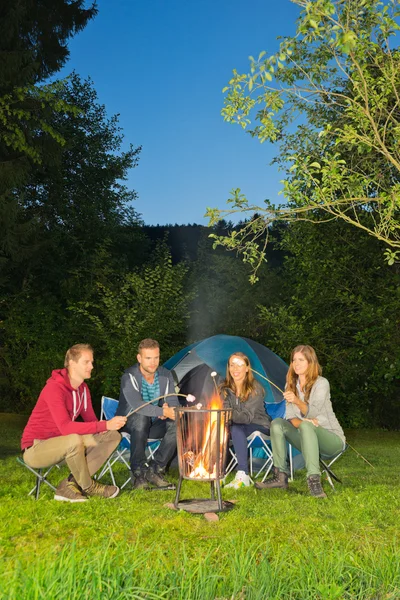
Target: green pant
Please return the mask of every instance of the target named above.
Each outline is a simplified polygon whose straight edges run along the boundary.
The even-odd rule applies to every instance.
[[[277,418],[272,421],[270,431],[274,465],[281,471],[289,474],[289,470],[287,466],[287,441],[294,447],[302,452],[305,461],[307,476],[321,474],[319,463],[319,457],[326,458],[332,458],[338,454],[343,450],[344,444],[343,440],[336,434],[320,426],[316,427],[313,423],[304,420],[297,429],[288,421],[281,418]]]

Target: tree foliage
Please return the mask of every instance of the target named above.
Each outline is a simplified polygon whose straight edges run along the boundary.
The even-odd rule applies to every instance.
[[[260,327],[264,342],[285,359],[289,357],[291,349],[300,343],[310,344],[315,348],[330,382],[335,409],[343,423],[351,427],[380,426],[391,427],[400,424],[399,399],[400,360],[398,350],[400,343],[400,315],[398,309],[400,298],[400,274],[398,266],[390,267],[381,260],[378,241],[353,229],[349,224],[339,220],[316,227],[311,223],[295,223],[285,231],[281,244],[287,253],[281,276],[282,287],[280,296],[273,306],[261,306]]]
[[[86,323],[87,337],[93,341],[98,353],[100,368],[96,374],[102,383],[104,393],[117,395],[119,388],[119,382],[122,372],[136,361],[137,348],[140,341],[151,336],[159,341],[163,357],[167,358],[185,344],[189,313],[188,308],[193,295],[186,287],[187,267],[183,262],[173,266],[170,251],[165,243],[160,243],[155,250],[151,260],[140,268],[130,272],[120,278],[114,285],[98,283],[96,295],[89,301],[80,301],[70,307],[71,311],[80,316],[82,321]]]
[[[118,115],[108,118],[104,106],[100,104],[91,82],[82,80],[74,73],[57,91],[57,98],[69,105],[74,105],[78,111],[73,115],[60,112],[53,113],[48,123],[65,138],[65,145],[52,144],[45,162],[32,169],[24,184],[14,190],[13,199],[7,203],[10,216],[10,228],[4,220],[3,253],[3,282],[9,292],[19,292],[23,286],[34,279],[55,294],[70,271],[74,270],[83,282],[84,276],[92,272],[99,248],[107,246],[110,261],[117,260],[116,244],[121,242],[122,225],[132,228],[130,239],[132,247],[136,247],[134,227],[140,220],[131,205],[137,195],[123,183],[130,169],[137,166],[140,149],[131,147],[126,151],[121,150],[123,139],[118,123]],[[143,237],[136,229],[136,239]],[[22,233],[17,235],[18,227]]]
[[[97,10],[94,2],[89,9],[84,8],[85,0],[39,0],[6,0],[1,3],[0,12],[0,195],[21,182],[32,162],[39,163],[43,158],[43,149],[47,137],[63,144],[63,139],[59,132],[50,125],[47,117],[54,112],[74,112],[74,108],[68,105],[55,95],[59,87],[59,83],[39,85],[59,70],[65,63],[69,55],[67,43],[70,38],[84,28],[90,19],[96,15]]]
[[[302,220],[318,222],[340,219],[368,233],[386,244],[386,255],[390,263],[394,263],[400,247],[400,52],[393,47],[399,27],[400,5],[398,0],[383,2],[376,0],[292,0],[302,9],[297,24],[296,36],[282,39],[278,52],[268,57],[263,51],[257,58],[250,57],[250,72],[242,75],[235,71],[229,83],[222,113],[226,121],[238,124],[262,142],[267,140],[278,144],[280,148],[279,164],[287,173],[282,186],[286,204],[277,207],[266,200],[264,206],[255,206],[238,190],[233,190],[230,210],[207,209],[212,224],[226,214],[256,212],[256,216],[229,236],[216,238],[216,243],[244,252],[244,260],[251,264],[255,272],[265,257],[268,225],[277,220],[288,222]],[[367,221],[361,215],[366,212],[370,217]]]

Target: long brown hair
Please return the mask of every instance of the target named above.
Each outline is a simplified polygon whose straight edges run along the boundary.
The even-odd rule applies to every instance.
[[[298,378],[294,370],[293,363],[294,354],[299,352],[303,354],[309,364],[305,375],[304,398],[307,403],[308,401],[312,387],[317,379],[322,373],[322,369],[318,361],[318,359],[314,349],[310,346],[306,345],[299,345],[292,350],[290,358],[290,364],[286,379],[286,391],[291,391],[296,394],[296,386]]]
[[[264,388],[255,380],[251,367],[249,358],[243,352],[235,352],[229,356],[227,363],[225,381],[220,386],[221,391],[226,395],[226,390],[229,389],[235,394],[237,394],[236,385],[230,373],[229,367],[230,361],[233,356],[237,356],[243,360],[248,368],[241,390],[240,401],[243,402],[247,401],[250,395],[255,392],[262,393]]]

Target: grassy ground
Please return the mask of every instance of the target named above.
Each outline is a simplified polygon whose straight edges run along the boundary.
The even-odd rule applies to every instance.
[[[344,478],[334,494],[325,483],[328,500],[316,500],[307,495],[304,472],[298,472],[288,491],[224,490],[223,498],[238,500],[234,510],[221,515],[219,522],[209,523],[202,516],[169,510],[163,505],[174,500],[174,492],[125,491],[115,500],[92,499],[80,506],[54,502],[49,488],[43,489],[39,502],[26,495],[33,485],[33,476],[16,462],[23,422],[19,416],[0,415],[1,502],[0,507],[1,562],[0,577],[0,598],[31,599],[118,599],[247,600],[254,599],[328,600],[354,598],[362,600],[396,600],[400,598],[399,520],[400,516],[400,433],[355,431],[347,432],[349,441],[376,466],[374,471],[350,450],[338,461],[336,469]],[[209,496],[209,484],[183,481],[182,496],[188,498]],[[54,470],[53,482],[57,483],[64,474]],[[121,469],[119,473],[122,482],[126,473]],[[171,477],[177,479],[177,471]]]

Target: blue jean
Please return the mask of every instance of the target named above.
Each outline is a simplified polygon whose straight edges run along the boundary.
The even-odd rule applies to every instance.
[[[147,462],[145,451],[148,438],[162,439],[153,459],[157,470],[164,469],[172,458],[176,450],[176,424],[174,420],[166,419],[164,420],[157,418],[152,422],[151,418],[137,412],[129,417],[123,431],[129,433],[131,438],[131,446],[130,463],[132,472],[147,468]]]
[[[237,470],[244,471],[247,475],[249,471],[248,464],[248,458],[247,437],[255,431],[259,431],[269,436],[270,430],[262,425],[258,425],[254,423],[246,424],[239,424],[233,423],[231,427],[231,436],[236,455],[238,462]]]

